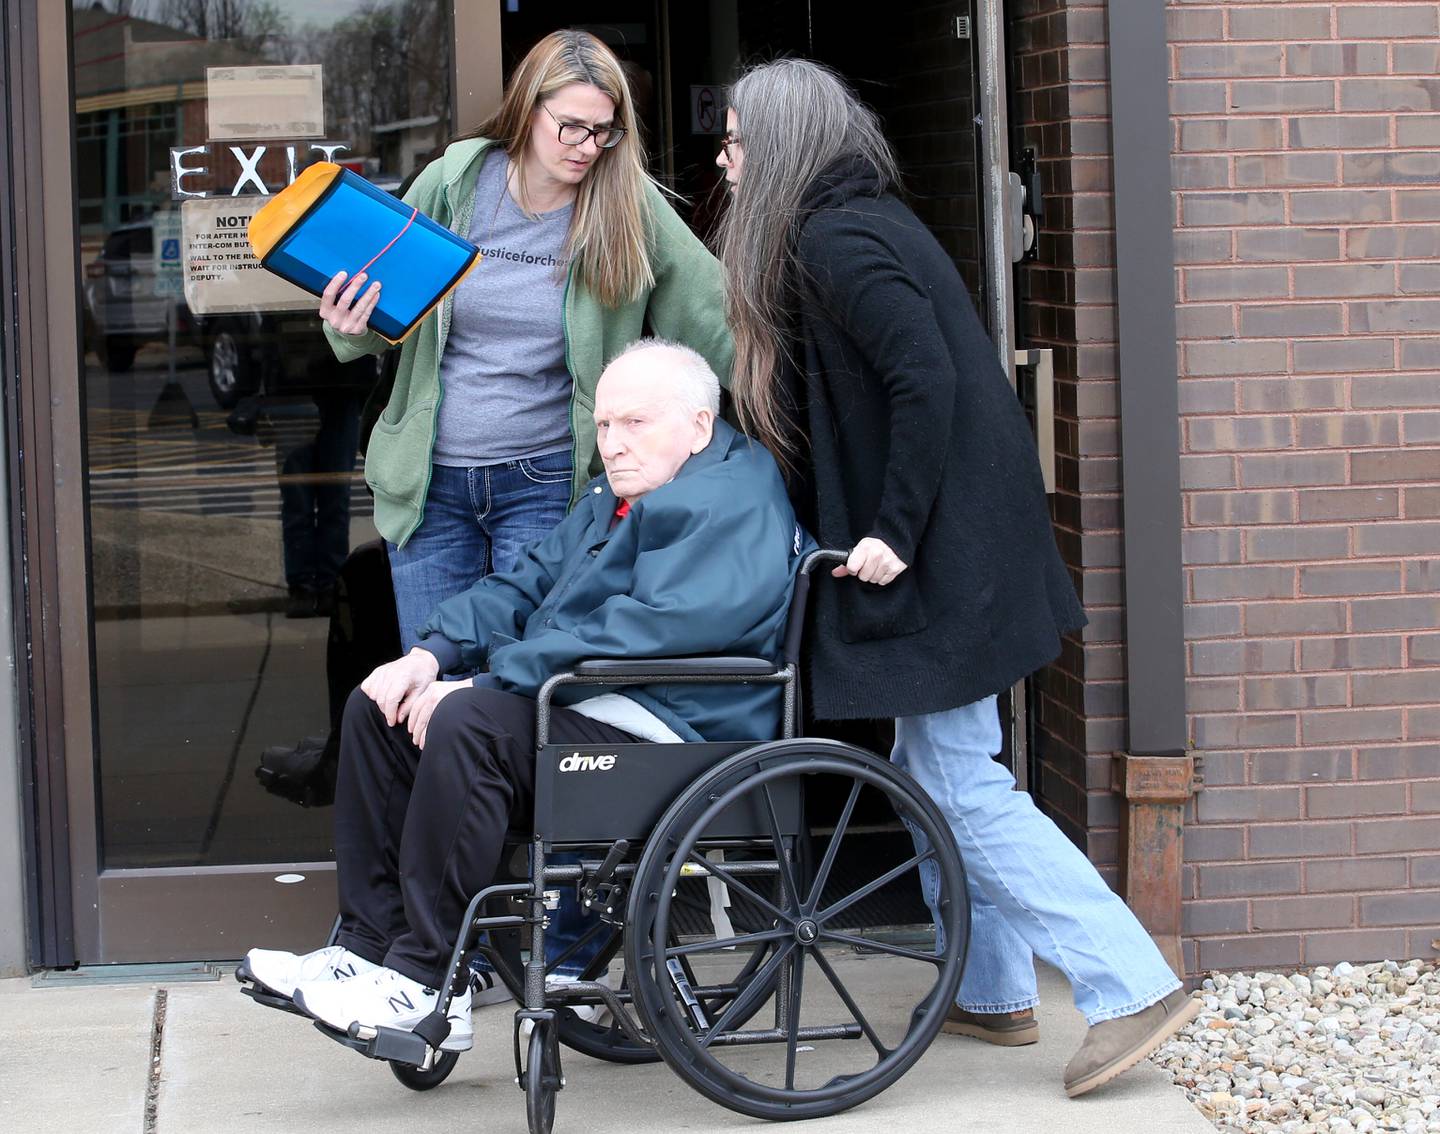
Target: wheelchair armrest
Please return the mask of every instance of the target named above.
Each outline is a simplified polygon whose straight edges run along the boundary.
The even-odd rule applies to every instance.
[[[608,677],[619,679],[629,679],[639,677],[732,677],[737,678],[767,676],[775,674],[777,666],[767,659],[748,657],[699,657],[640,658],[630,659],[598,659],[581,661],[574,666],[573,673],[577,676],[589,678]]]

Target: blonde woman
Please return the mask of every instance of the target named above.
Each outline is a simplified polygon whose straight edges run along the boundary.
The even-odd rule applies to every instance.
[[[485,258],[457,290],[403,343],[393,392],[369,442],[365,472],[375,496],[375,521],[389,548],[403,648],[408,651],[435,606],[491,571],[509,569],[521,548],[550,532],[587,481],[600,470],[590,409],[602,366],[621,348],[648,332],[696,349],[724,380],[732,362],[719,266],[666,201],[647,174],[631,98],[618,58],[599,40],[585,31],[560,30],[543,38],[515,69],[498,112],[473,135],[454,142],[418,176],[404,199],[481,247]],[[383,283],[339,274],[327,288],[319,311],[337,358],[347,362],[388,345],[366,327]]]
[[[468,589],[487,573],[510,570],[522,548],[546,535],[565,515],[587,481],[601,471],[592,416],[595,389],[605,364],[625,346],[648,333],[689,346],[726,382],[732,358],[719,265],[669,205],[646,171],[633,103],[619,60],[601,41],[585,31],[561,30],[542,38],[515,69],[498,112],[473,135],[455,141],[415,179],[404,200],[481,247],[485,259],[402,346],[392,395],[368,442],[365,473],[375,499],[375,522],[388,547],[403,651],[415,648],[419,628],[441,602]],[[383,284],[339,274],[326,289],[319,311],[333,349],[342,362],[386,349],[386,342],[366,327]],[[549,939],[552,959],[592,925],[567,899]],[[587,942],[556,970],[561,977],[578,975],[596,952]]]

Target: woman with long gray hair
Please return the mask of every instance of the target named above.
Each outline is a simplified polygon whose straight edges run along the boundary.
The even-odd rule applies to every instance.
[[[835,576],[855,576],[859,583],[818,589],[808,636],[810,702],[819,719],[897,718],[893,760],[929,790],[950,821],[972,882],[970,963],[946,1029],[1010,1047],[1037,1040],[1035,954],[1065,974],[1090,1029],[1063,1076],[1067,1095],[1086,1094],[1141,1060],[1198,1011],[1140,924],[1085,858],[993,759],[1002,746],[995,696],[1058,656],[1062,636],[1085,623],[1072,583],[1056,548],[1029,428],[952,260],[898,195],[898,168],[876,118],[832,72],[810,61],[786,59],[750,70],[733,86],[720,164],[732,193],[717,235],[735,351],[731,390],[742,425],[771,449],[786,469],[797,511],[823,545],[854,548]]]

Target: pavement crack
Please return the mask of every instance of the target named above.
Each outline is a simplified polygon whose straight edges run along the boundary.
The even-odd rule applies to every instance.
[[[158,1101],[162,1070],[162,1052],[168,1002],[168,990],[160,987],[156,993],[153,1012],[150,1048],[150,1064],[148,1072],[142,1134],[155,1134],[158,1122]]]

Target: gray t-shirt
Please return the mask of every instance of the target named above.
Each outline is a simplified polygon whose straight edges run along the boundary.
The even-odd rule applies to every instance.
[[[570,204],[530,220],[507,193],[507,156],[494,146],[479,171],[469,238],[480,247],[484,258],[457,289],[440,368],[442,391],[434,458],[437,464],[461,467],[496,463],[559,451],[571,447],[570,415],[571,377],[566,366],[563,328],[564,270],[561,258],[573,210]]]

